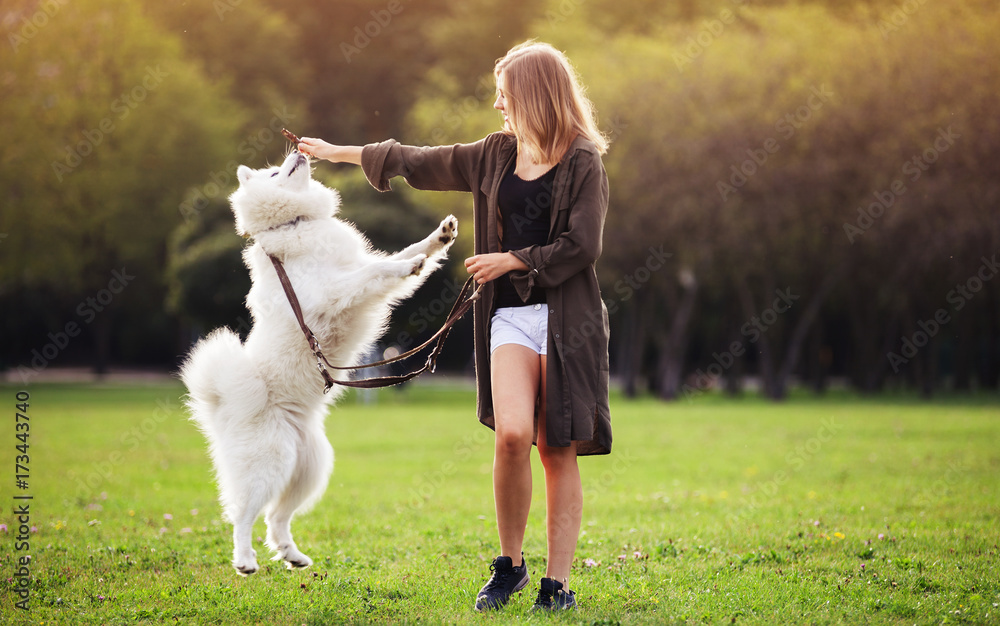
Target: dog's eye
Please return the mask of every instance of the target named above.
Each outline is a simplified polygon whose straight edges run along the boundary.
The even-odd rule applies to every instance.
[[[272,173],[270,177],[274,177],[277,176],[279,172],[276,172]]]

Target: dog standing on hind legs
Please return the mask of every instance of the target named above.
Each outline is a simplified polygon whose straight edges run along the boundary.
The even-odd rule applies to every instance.
[[[181,377],[189,392],[187,407],[208,441],[224,513],[234,526],[234,568],[244,576],[259,569],[251,540],[253,523],[263,511],[267,526],[266,545],[292,569],[313,564],[294,542],[289,524],[295,513],[308,509],[323,495],[333,466],[333,451],[325,434],[324,419],[329,404],[343,392],[339,385],[325,395],[316,360],[294,316],[269,256],[280,259],[297,293],[306,323],[314,332],[331,364],[351,365],[384,330],[392,305],[412,294],[441,261],[457,235],[457,220],[450,215],[426,238],[393,255],[374,251],[365,237],[352,226],[335,218],[340,201],[337,193],[311,178],[308,156],[293,151],[279,166],[255,171],[242,165],[236,172],[240,185],[230,198],[238,233],[254,238],[243,254],[253,282],[246,301],[254,323],[245,342],[227,328],[218,329],[196,344],[181,368]]]

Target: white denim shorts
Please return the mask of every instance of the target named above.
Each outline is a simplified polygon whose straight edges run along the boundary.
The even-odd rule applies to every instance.
[[[522,345],[541,355],[547,355],[547,335],[548,307],[545,303],[515,307],[504,307],[496,310],[491,322],[491,335],[490,348],[491,352],[501,345],[510,344]]]

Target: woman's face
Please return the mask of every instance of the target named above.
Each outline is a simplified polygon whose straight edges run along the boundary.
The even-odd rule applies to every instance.
[[[493,105],[495,109],[501,111],[503,115],[504,129],[507,131],[511,131],[508,113],[506,109],[506,101],[504,92],[503,73],[497,78],[497,98]]]

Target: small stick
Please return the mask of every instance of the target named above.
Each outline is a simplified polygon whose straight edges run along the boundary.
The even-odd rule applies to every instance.
[[[288,140],[294,144],[294,148],[297,150],[297,146],[301,142],[300,138],[286,129],[282,128],[281,132]]]

